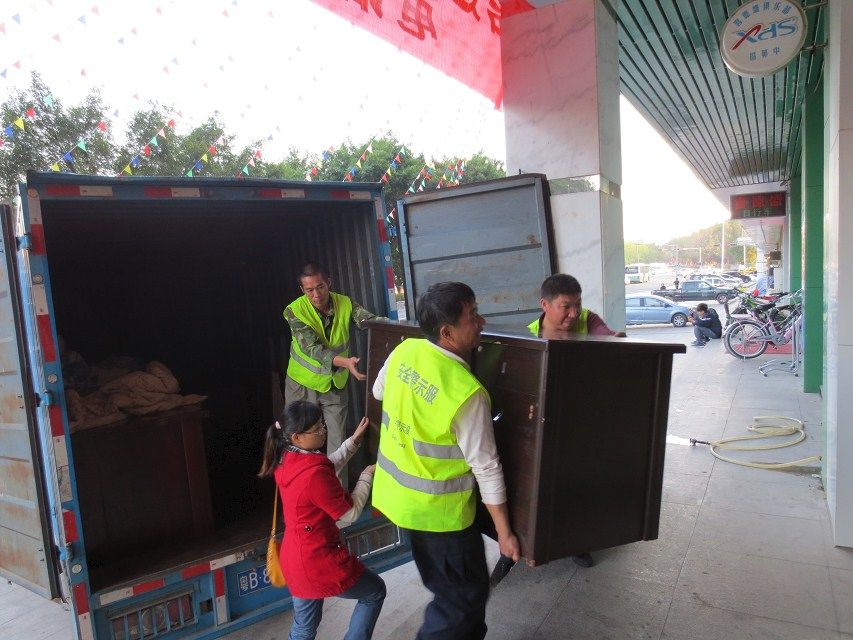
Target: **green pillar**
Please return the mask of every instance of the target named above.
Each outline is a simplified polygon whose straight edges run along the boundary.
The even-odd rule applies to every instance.
[[[790,276],[790,291],[796,291],[802,287],[803,250],[802,217],[802,176],[798,174],[790,179],[789,183],[790,197],[790,207],[788,223],[788,261]]]
[[[823,79],[807,95],[803,107],[802,196],[802,229],[803,263],[802,285],[805,294],[804,319],[803,387],[805,392],[819,392],[823,377],[824,342],[823,299],[823,216],[824,134]]]

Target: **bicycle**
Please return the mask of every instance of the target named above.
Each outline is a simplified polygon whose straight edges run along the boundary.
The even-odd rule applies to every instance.
[[[793,337],[795,326],[802,314],[802,304],[797,298],[800,292],[791,295],[791,303],[782,305],[770,303],[747,309],[750,317],[734,320],[726,329],[723,336],[723,342],[726,349],[732,356],[742,359],[751,359],[761,356],[770,344],[781,346],[789,343]]]

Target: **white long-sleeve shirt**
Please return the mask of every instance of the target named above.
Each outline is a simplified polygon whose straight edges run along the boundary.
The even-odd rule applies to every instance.
[[[478,484],[483,504],[501,504],[507,501],[505,484],[502,468],[496,447],[488,397],[485,390],[480,390],[471,396],[459,409],[451,423],[458,445]],[[378,401],[383,399],[388,360],[386,360],[379,372],[372,389],[373,395]],[[469,365],[461,357],[429,341],[426,343],[444,355],[459,362],[469,370]]]
[[[344,528],[352,524],[359,518],[370,495],[373,477],[373,470],[372,466],[363,470],[350,495],[354,505],[336,521],[337,528]],[[342,442],[338,449],[327,456],[334,466],[336,474],[344,467],[360,446],[354,443],[354,435]],[[297,448],[292,448],[297,452],[315,455],[319,452],[313,451],[301,450]]]

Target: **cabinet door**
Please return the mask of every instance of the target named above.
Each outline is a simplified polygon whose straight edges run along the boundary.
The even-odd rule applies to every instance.
[[[489,321],[507,325],[530,322],[540,314],[538,287],[545,277],[552,274],[551,225],[545,176],[530,174],[411,196],[398,201],[408,318],[415,318],[415,301],[430,285],[444,281],[460,281],[470,285],[476,294],[480,311]]]

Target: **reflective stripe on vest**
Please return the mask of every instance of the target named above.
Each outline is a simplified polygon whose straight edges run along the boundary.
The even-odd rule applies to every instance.
[[[330,291],[330,299],[335,313],[329,338],[326,338],[321,317],[305,295],[287,305],[296,318],[310,327],[318,336],[323,345],[337,355],[347,357],[349,353],[349,329],[352,313],[352,302],[347,296]],[[344,368],[339,368],[334,373],[326,371],[322,368],[321,363],[305,354],[294,337],[291,342],[287,374],[290,378],[307,388],[323,393],[329,391],[332,385],[339,389],[345,386],[350,372]]]
[[[377,456],[377,465],[386,472],[398,483],[404,487],[423,493],[433,495],[441,495],[473,490],[476,483],[473,473],[469,472],[465,475],[443,480],[435,480],[425,479],[402,471],[379,450]]]
[[[588,334],[588,326],[587,322],[589,313],[588,309],[582,308],[581,312],[578,317],[574,329],[569,333],[584,334]],[[542,315],[527,326],[528,329],[533,335],[538,337],[540,334]]]
[[[476,481],[457,442],[451,423],[460,407],[483,387],[466,367],[422,339],[407,339],[395,348],[387,362],[379,447],[373,494],[373,505],[398,526],[421,531],[451,531],[463,529],[473,522],[475,507],[474,489]]]

